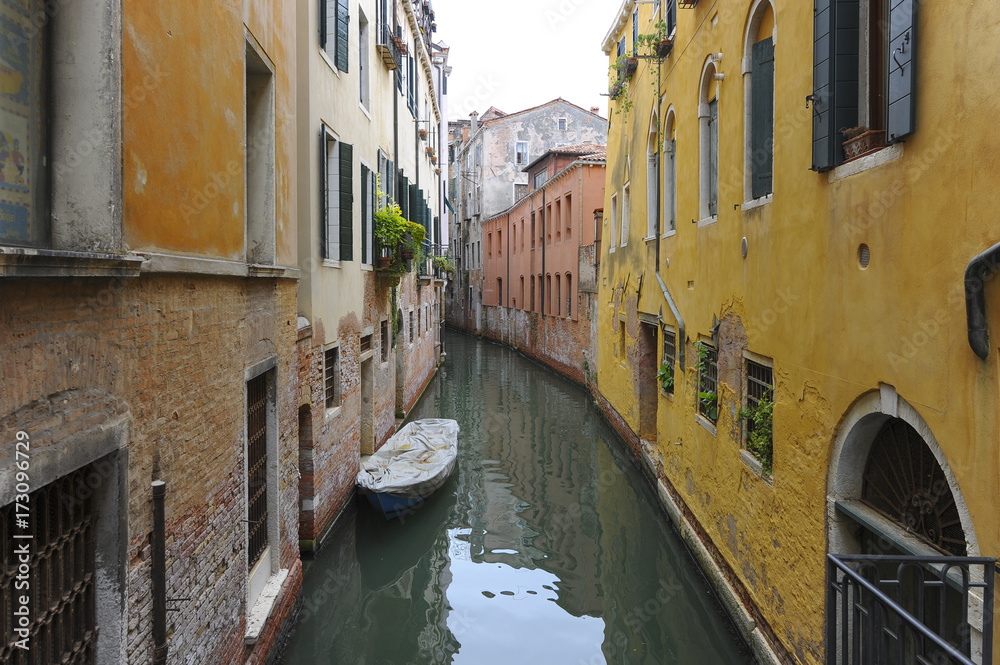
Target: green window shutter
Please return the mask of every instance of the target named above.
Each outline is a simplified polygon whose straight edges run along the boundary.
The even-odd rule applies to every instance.
[[[752,60],[751,83],[752,92],[751,109],[751,133],[752,197],[756,199],[771,193],[773,186],[773,147],[774,113],[773,105],[774,91],[774,40],[770,37],[752,45]]]
[[[319,0],[318,4],[319,10],[319,42],[320,48],[325,50],[328,42],[328,14],[329,0]]]
[[[434,232],[433,236],[434,238],[434,242],[437,246],[441,244],[440,222],[440,218],[436,215],[433,219],[434,228]]]
[[[340,142],[339,172],[340,178],[340,261],[353,261],[353,145]]]
[[[349,27],[350,23],[349,8],[349,0],[337,0],[336,25],[336,50],[335,63],[338,69],[343,72],[348,72],[349,56]]]
[[[708,122],[709,132],[709,202],[709,215],[713,216],[718,214],[718,202],[719,154],[719,120],[718,99],[709,102],[709,118]]]
[[[319,177],[319,200],[320,242],[321,258],[325,259],[332,258],[328,256],[327,228],[329,221],[329,214],[327,206],[327,152],[328,148],[327,143],[327,131],[325,125],[321,125],[319,158],[320,162]]]
[[[386,173],[387,173],[385,186],[385,192],[388,200],[394,200],[394,196],[395,186],[394,188],[395,174],[394,165],[392,160],[387,160]]]
[[[361,263],[368,263],[368,222],[370,210],[369,185],[369,169],[363,163],[360,168],[361,178],[360,182],[361,188]]]
[[[416,184],[410,184],[408,188],[409,212],[412,217],[407,217],[413,222],[419,224],[419,201],[417,197],[417,188]]]
[[[401,176],[399,199],[398,201],[405,219],[410,220],[409,191],[409,184],[407,176]]]
[[[858,121],[859,59],[859,0],[815,0],[814,8],[813,139],[812,170],[822,171],[842,163],[844,156],[842,148],[843,137],[839,129],[856,126]]]
[[[890,0],[889,23],[889,69],[887,87],[888,110],[886,125],[886,137],[888,143],[894,143],[914,132],[916,109],[914,89],[916,82],[915,74],[916,16],[917,3],[912,0]]]

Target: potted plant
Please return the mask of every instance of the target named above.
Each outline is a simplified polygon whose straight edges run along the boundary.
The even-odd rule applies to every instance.
[[[754,405],[738,410],[738,417],[746,421],[745,438],[746,448],[760,464],[764,474],[770,476],[772,472],[773,454],[773,403],[768,397],[764,397]]]
[[[616,62],[616,66],[621,78],[630,79],[637,69],[638,63],[637,57],[628,54],[624,54],[620,56]]]
[[[427,129],[422,127],[417,130],[421,139],[426,139],[427,135]]]
[[[657,372],[657,379],[662,389],[666,393],[673,393],[674,383],[674,376],[673,367],[665,361],[661,363],[661,364]]]
[[[453,275],[456,270],[446,256],[436,256],[432,258],[432,268],[440,274],[446,274]]]
[[[642,48],[650,52],[646,57],[652,57],[661,60],[667,56],[671,51],[673,47],[673,42],[667,32],[667,24],[661,19],[654,23],[654,32],[639,35],[637,39],[637,49]]]
[[[872,130],[865,126],[857,126],[859,127],[843,128],[839,131],[844,136],[843,146],[845,154],[845,161],[850,161],[875,151],[885,146],[885,130]]]

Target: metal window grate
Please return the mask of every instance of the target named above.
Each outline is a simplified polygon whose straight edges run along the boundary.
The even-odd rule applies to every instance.
[[[386,362],[388,359],[389,340],[388,335],[388,321],[382,321],[380,325],[380,346],[381,352],[380,356],[382,362]]]
[[[699,398],[698,403],[699,413],[715,423],[718,417],[718,378],[717,349],[704,345],[705,358],[701,364],[703,369],[699,374],[699,392],[714,395],[714,398]]]
[[[676,335],[674,331],[670,330],[664,330],[663,347],[663,360],[672,370],[675,364],[676,358]],[[673,384],[665,391],[670,394],[674,393]]]
[[[773,402],[773,370],[769,367],[750,360],[746,360],[747,382],[747,392],[746,399],[748,407],[755,407],[763,398]]]
[[[366,335],[361,338],[360,345],[360,352],[363,353],[371,350],[372,346],[372,335]]]
[[[339,382],[339,347],[335,347],[327,350],[324,355],[324,374],[325,404],[326,408],[331,408],[338,405],[340,397]]]
[[[864,501],[903,527],[907,532],[915,534],[937,548],[954,556],[964,556],[967,552],[967,544],[958,509],[946,477],[936,459],[918,432],[905,421],[894,419],[884,425],[875,438],[863,476],[862,496]]]
[[[267,374],[265,373],[247,382],[247,425],[248,437],[247,442],[248,524],[248,568],[252,568],[260,558],[268,544],[267,531],[268,514],[267,509]]]
[[[92,467],[84,467],[31,493],[29,501],[32,539],[15,539],[13,535],[26,533],[21,529],[15,529],[15,504],[0,509],[0,562],[0,606],[4,615],[0,619],[0,662],[13,665],[32,663],[86,665],[96,663],[95,541],[92,490],[85,482]],[[29,578],[31,584],[29,636],[30,652],[16,647],[13,643],[21,638],[14,630],[19,597],[27,592],[16,588],[19,562],[14,548],[25,543],[30,544],[31,558]]]

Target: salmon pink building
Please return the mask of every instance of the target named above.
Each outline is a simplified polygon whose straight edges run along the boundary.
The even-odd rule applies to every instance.
[[[483,225],[484,309],[484,335],[509,344],[581,381],[586,381],[591,355],[591,324],[597,286],[600,223],[603,213],[605,146],[591,143],[555,147],[525,167],[528,177],[528,193],[507,210],[486,220]]]

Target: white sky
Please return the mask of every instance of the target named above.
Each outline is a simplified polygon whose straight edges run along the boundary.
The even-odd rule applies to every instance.
[[[437,25],[434,40],[451,46],[449,64],[453,69],[448,88],[449,119],[466,118],[473,109],[481,114],[491,106],[512,113],[561,97],[585,109],[598,105],[604,117],[607,113],[607,86],[609,61],[601,50],[601,43],[620,7],[620,0],[432,0]]]

